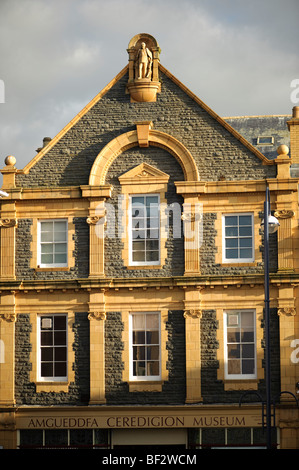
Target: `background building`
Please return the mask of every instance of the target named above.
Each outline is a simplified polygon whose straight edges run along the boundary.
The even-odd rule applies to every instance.
[[[7,157],[3,175],[3,189],[10,195],[1,200],[0,330],[1,346],[0,377],[0,443],[4,448],[60,446],[101,446],[105,448],[137,446],[173,446],[177,449],[228,446],[265,446],[261,398],[265,400],[264,349],[264,277],[262,220],[266,186],[270,189],[272,210],[280,223],[279,232],[270,237],[271,345],[272,396],[276,401],[272,443],[282,448],[299,448],[298,410],[295,399],[299,368],[296,351],[298,334],[297,291],[299,283],[298,221],[298,107],[289,117],[221,118],[160,64],[160,48],[155,38],[147,34],[137,34],[130,42],[128,48],[129,64],[53,139],[46,138],[38,153],[23,170],[17,169],[14,156]],[[285,144],[290,142],[291,159]]]

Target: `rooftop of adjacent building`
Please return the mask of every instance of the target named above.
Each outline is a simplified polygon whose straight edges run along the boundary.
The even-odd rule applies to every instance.
[[[281,145],[286,145],[290,148],[290,136],[287,121],[291,119],[293,115],[268,115],[246,116],[238,116],[224,117],[223,119],[229,124],[250,143],[269,159],[273,159],[277,157],[277,148]]]

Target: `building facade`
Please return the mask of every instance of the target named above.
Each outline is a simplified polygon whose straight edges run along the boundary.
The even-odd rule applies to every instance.
[[[299,416],[296,397],[299,378],[298,351],[299,332],[297,294],[299,283],[298,205],[299,121],[298,107],[283,122],[286,139],[273,149],[278,140],[269,129],[258,128],[255,136],[245,138],[237,127],[248,121],[220,117],[160,64],[160,46],[150,34],[138,34],[129,42],[127,66],[53,139],[46,139],[35,157],[22,170],[17,169],[15,157],[7,156],[3,170],[3,189],[10,195],[1,199],[0,296],[0,445],[7,449],[50,447],[150,448],[168,446],[185,449],[266,445],[263,414],[265,395],[264,273],[262,220],[266,187],[270,189],[272,211],[281,223],[277,234],[270,236],[271,350],[271,381],[275,415],[272,432],[272,445],[281,448],[299,448]]]

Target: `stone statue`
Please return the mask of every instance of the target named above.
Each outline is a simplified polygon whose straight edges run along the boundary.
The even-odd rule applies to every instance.
[[[141,46],[136,55],[136,69],[137,79],[147,78],[151,79],[152,59],[152,52],[147,48],[145,43],[143,42],[142,41]]]

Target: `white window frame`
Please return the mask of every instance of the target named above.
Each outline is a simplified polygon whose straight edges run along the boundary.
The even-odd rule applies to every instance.
[[[161,264],[161,224],[160,217],[161,219],[160,206],[160,194],[151,193],[147,194],[146,192],[142,194],[133,194],[129,196],[129,221],[128,225],[129,231],[129,266],[152,266]],[[159,251],[159,255],[158,260],[154,261],[133,261],[133,238],[132,215],[132,202],[133,198],[138,197],[142,197],[144,198],[149,197],[153,196],[158,198],[158,228],[157,226],[158,234],[158,238],[152,240],[158,240]],[[149,240],[147,237],[145,240]]]
[[[257,353],[256,330],[256,313],[255,309],[239,309],[237,310],[229,310],[225,311],[223,316],[224,326],[223,330],[224,332],[224,357],[225,375],[225,379],[230,380],[251,380],[257,378]],[[238,314],[242,315],[242,313],[252,313],[253,319],[253,333],[254,337],[253,341],[254,347],[254,374],[228,374],[228,356],[227,325],[227,319],[228,315],[238,315]],[[240,338],[240,344],[242,344]],[[240,357],[240,362],[242,359]]]
[[[152,312],[131,312],[129,315],[129,369],[129,373],[130,381],[134,382],[147,381],[161,381],[161,313],[154,311]],[[133,375],[133,316],[138,315],[150,315],[154,314],[158,315],[159,321],[159,333],[158,331],[159,337],[159,375],[149,375],[139,376]]]
[[[68,315],[63,313],[64,314],[52,314],[51,313],[47,314],[37,315],[37,380],[40,382],[64,382],[68,380],[68,353],[69,355],[68,346]],[[61,316],[65,317],[66,325],[66,341],[64,346],[66,347],[66,376],[41,376],[41,349],[42,348],[41,343],[41,322],[43,318],[47,318],[51,317],[54,321],[54,317],[58,317],[56,316]]]
[[[266,135],[264,136],[258,136],[257,139],[257,145],[263,146],[272,145],[274,144],[274,137],[272,136]],[[267,142],[262,142],[263,139],[269,139],[269,141]]]
[[[222,259],[223,263],[249,263],[254,262],[255,258],[254,233],[254,214],[250,212],[251,213],[228,213],[222,215]],[[239,257],[235,258],[226,258],[226,239],[229,239],[229,237],[226,237],[225,230],[225,221],[226,217],[230,217],[231,216],[251,216],[251,222],[252,232],[251,236],[252,242],[252,257],[248,258],[243,258]],[[230,238],[239,240],[243,238],[251,238],[248,236],[244,236],[242,237],[238,236]],[[238,249],[240,248],[238,243]],[[239,223],[238,226],[239,228]]]
[[[37,251],[38,266],[42,268],[63,267],[67,267],[68,265],[68,221],[65,217],[60,219],[40,219],[38,222],[38,228]],[[41,260],[41,244],[42,246],[41,237],[41,224],[44,222],[54,222],[52,223],[59,222],[65,222],[66,230],[66,263],[42,263]],[[55,244],[55,242],[52,243]]]

